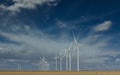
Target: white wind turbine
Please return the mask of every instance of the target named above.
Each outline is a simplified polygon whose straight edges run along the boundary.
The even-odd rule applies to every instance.
[[[44,55],[43,57],[39,57],[40,61],[39,62],[39,68],[37,69],[41,70],[41,62],[40,64],[41,60],[45,59]]]
[[[71,51],[72,43],[71,43],[68,48],[65,49],[65,53],[63,57],[65,57],[66,65],[66,70],[71,70]]]
[[[41,66],[40,60],[41,62],[42,58],[43,57],[39,57],[40,61],[39,60],[39,65],[38,69],[40,70],[41,69],[40,65]]]
[[[69,71],[71,71],[71,51],[72,43],[71,43],[68,49],[68,54],[69,66]]]
[[[17,64],[19,72],[20,70],[21,72],[21,64],[19,64],[21,63]]]
[[[68,70],[68,63],[69,65],[68,60],[68,49],[65,49],[65,55],[66,59],[65,57],[66,63],[66,70]]]
[[[13,59],[9,59],[9,61],[15,63],[17,67],[17,70],[21,71],[22,67],[22,66],[18,61],[20,60]]]
[[[59,56],[60,56],[60,70],[62,70],[62,63],[63,57],[61,52]]]
[[[79,43],[78,43],[76,38],[73,32],[73,37],[75,44],[75,46],[77,50],[77,69],[79,72],[80,62],[80,58],[79,47]]]
[[[62,65],[63,59],[66,55],[65,53],[60,52],[59,56],[60,60],[60,70],[62,70],[62,69],[63,63]]]
[[[59,57],[57,55],[53,58],[55,59],[56,71],[58,70],[58,59]]]
[[[64,55],[61,51],[59,54],[59,55],[54,58],[56,63],[56,71],[58,67],[57,63],[58,65],[58,57],[59,59],[59,67],[60,69],[58,70],[62,70],[63,66],[62,68],[63,64],[63,58],[65,57],[65,53]],[[65,51],[66,51],[66,50],[65,49]]]

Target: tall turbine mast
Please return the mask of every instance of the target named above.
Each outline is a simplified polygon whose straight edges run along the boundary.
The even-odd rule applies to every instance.
[[[76,46],[77,52],[77,69],[79,72],[79,66],[80,62],[79,59],[80,61],[79,57],[80,59],[79,50],[79,46],[75,36],[73,32],[73,38]]]
[[[66,60],[65,58],[66,62],[66,70],[68,70],[68,49],[65,49],[65,54]]]
[[[21,65],[22,64],[18,63],[18,70],[21,71]]]
[[[71,72],[71,51],[72,43],[71,43],[68,49],[68,53],[69,61],[69,69]]]
[[[39,69],[40,71],[41,67],[41,63],[39,62],[38,70]],[[39,57],[40,61],[42,60],[42,57]]]
[[[68,50],[68,54],[69,60],[69,71],[71,71],[71,54],[70,50]]]
[[[55,58],[55,61],[56,68],[55,68],[57,72],[58,69],[58,64],[57,66],[58,63],[57,58],[58,60],[58,56],[55,56],[54,60]]]
[[[60,70],[62,70],[62,64],[63,66],[62,62],[64,55],[63,56],[62,51],[59,56],[60,58]]]

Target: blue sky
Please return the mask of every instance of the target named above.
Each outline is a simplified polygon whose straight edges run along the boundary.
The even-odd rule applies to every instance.
[[[120,16],[120,11],[119,7],[120,5],[120,1],[118,0],[64,0],[0,0],[0,61],[0,69],[2,70],[11,69],[15,70],[17,68],[16,64],[22,64],[22,69],[27,70],[34,70],[38,69],[40,59],[38,58],[44,56],[45,56],[47,61],[49,62],[51,66],[50,67],[52,71],[56,68],[53,65],[55,64],[54,59],[55,55],[61,53],[59,52],[64,52],[64,49],[68,48],[69,44],[73,41],[72,32],[73,30],[75,34],[79,43],[81,44],[80,49],[80,69],[84,70],[98,70],[102,69],[109,70],[120,70],[120,45],[119,47],[120,41],[120,24],[119,18]],[[76,70],[75,62],[76,58],[75,54],[74,54],[72,60],[73,58],[72,65],[72,70]],[[65,62],[65,60],[62,61]]]

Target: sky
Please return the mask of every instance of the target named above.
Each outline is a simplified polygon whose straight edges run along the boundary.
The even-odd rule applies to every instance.
[[[0,0],[0,70],[17,70],[17,64],[21,64],[22,71],[23,70],[38,70],[40,61],[40,57],[45,57],[45,58],[48,62],[50,65],[50,70],[55,70],[55,62],[54,57],[60,53],[64,53],[64,50],[69,47],[70,44],[73,43],[72,48],[73,53],[72,58],[72,70],[76,70],[76,50],[74,50],[74,42],[72,32],[74,32],[74,36],[75,34],[77,40],[80,45],[80,70],[120,70],[120,45],[119,47],[120,41],[120,20],[119,22],[120,14],[120,1],[118,0],[64,0]],[[63,64],[63,71],[65,68],[65,64]],[[65,63],[65,59],[63,59],[63,63]]]

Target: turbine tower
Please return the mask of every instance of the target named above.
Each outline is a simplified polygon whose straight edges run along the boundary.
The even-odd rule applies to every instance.
[[[58,61],[58,56],[55,56],[54,59],[55,59],[55,63],[56,67],[55,68],[57,72],[58,69],[58,63],[57,59]]]
[[[68,52],[69,62],[69,71],[71,71],[71,53],[69,49],[68,48]]]
[[[60,70],[62,70],[62,62],[63,58],[62,53],[60,53]]]
[[[66,60],[65,58],[66,62],[66,70],[68,70],[68,49],[65,49],[65,54]]]
[[[71,43],[68,49],[68,53],[69,61],[69,71],[71,71],[71,51],[72,43]]]
[[[20,63],[16,64],[18,65],[18,70],[21,71],[21,64]]]
[[[41,65],[40,61],[42,60],[42,57],[39,57],[40,60],[39,63],[38,69],[40,70],[41,69]]]

